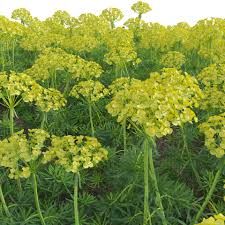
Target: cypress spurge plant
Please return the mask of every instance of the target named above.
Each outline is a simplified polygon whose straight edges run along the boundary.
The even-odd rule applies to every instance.
[[[138,80],[133,78],[127,77],[120,77],[122,78],[117,78],[117,79],[113,81],[109,87],[110,94],[113,96],[117,94],[117,92],[125,89],[129,88],[129,86],[133,83],[138,81]],[[125,117],[122,123],[123,137],[123,144],[124,152],[128,151],[127,150],[127,118]]]
[[[101,14],[101,18],[102,17],[110,23],[111,27],[111,29],[115,28],[115,22],[118,21],[119,21],[124,17],[123,14],[120,9],[114,8],[106,8],[108,9],[104,9]]]
[[[45,88],[40,85],[28,75],[24,73],[16,73],[12,71],[8,76],[5,72],[0,74],[0,87],[1,93],[0,97],[2,100],[5,107],[9,109],[10,127],[10,134],[12,135],[14,131],[14,127],[15,107],[22,101],[35,104],[40,110],[44,114],[42,124],[44,124],[46,120],[46,113],[52,110],[57,110],[64,106],[67,101],[59,91],[55,89],[51,88]]]
[[[115,70],[115,74],[117,78],[120,77],[129,76],[128,67],[130,65],[135,65],[140,63],[141,61],[139,57],[138,59],[137,53],[135,47],[134,39],[134,35],[132,31],[118,27],[108,32],[105,36],[105,41],[107,48],[107,52],[104,56],[104,61],[108,64],[114,66]]]
[[[225,113],[209,117],[209,119],[205,122],[199,125],[199,128],[201,132],[205,135],[205,145],[211,154],[213,155],[220,160],[218,163],[218,169],[216,173],[212,184],[205,198],[203,203],[198,212],[193,222],[193,224],[197,222],[198,221],[210,200],[216,188],[216,186],[218,182],[225,167],[225,117]]]
[[[52,137],[51,146],[44,156],[44,162],[48,162],[54,160],[55,163],[63,167],[67,171],[65,172],[70,172],[74,173],[74,199],[73,197],[74,205],[74,225],[80,225],[79,218],[78,203],[79,173],[82,169],[86,169],[91,168],[95,166],[103,160],[107,159],[107,150],[101,146],[97,139],[93,137],[81,136],[75,136],[67,135],[69,136],[58,137],[54,136]]]
[[[152,9],[149,5],[148,3],[141,1],[137,1],[139,2],[134,3],[131,7],[132,10],[138,14],[138,18],[141,19],[142,15],[152,10]]]
[[[50,138],[50,135],[45,131],[41,129],[31,129],[33,130],[28,130],[28,134],[25,134],[23,130],[20,131],[1,141],[0,142],[0,166],[7,168],[9,178],[17,180],[23,178],[28,178],[32,176],[33,189],[34,193],[34,198],[37,211],[42,225],[46,225],[40,206],[38,195],[37,175],[38,167],[42,163],[43,153],[47,151],[46,145],[46,141]]]
[[[62,84],[58,82],[64,80],[64,94],[68,94],[70,87],[70,83],[74,80],[86,79],[86,80],[94,78],[99,78],[103,71],[100,65],[95,62],[85,60],[78,56],[70,54],[59,48],[46,48],[39,56],[31,68],[27,69],[25,72],[29,75],[35,80],[47,83],[49,87],[58,89],[62,90]]]
[[[106,107],[109,113],[113,116],[117,116],[117,121],[121,123],[126,119],[141,133],[144,139],[143,145],[144,157],[144,214],[143,225],[151,224],[151,214],[149,210],[149,176],[152,181],[156,199],[156,204],[159,209],[159,214],[163,225],[169,224],[167,222],[159,189],[154,165],[153,152],[156,146],[155,139],[172,133],[172,126],[179,126],[187,122],[192,122],[192,120],[198,120],[192,108],[196,106],[197,108],[202,97],[202,93],[196,80],[191,76],[186,74],[184,75],[175,69],[169,68],[171,69],[164,69],[161,74],[159,73],[152,73],[149,79],[142,81],[136,80],[127,88],[121,90],[114,94],[110,103]]]
[[[70,93],[70,95],[75,97],[77,98],[81,98],[88,106],[89,117],[91,128],[91,135],[94,136],[95,134],[94,124],[93,121],[93,104],[100,100],[102,98],[106,96],[109,92],[108,90],[101,82],[92,80],[88,80],[86,81],[82,81],[73,87]]]

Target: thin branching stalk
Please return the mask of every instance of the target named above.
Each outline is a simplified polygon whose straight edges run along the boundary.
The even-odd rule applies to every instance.
[[[148,141],[145,137],[144,143],[143,141],[144,158],[144,212],[143,225],[147,225],[149,224],[151,225],[151,221],[149,209],[149,158],[148,153],[149,155],[148,146]]]
[[[3,192],[1,183],[0,185],[0,200],[1,200],[4,211],[7,217],[10,218],[11,222],[12,220],[13,222],[11,214],[6,203]]]
[[[15,42],[17,41],[13,40],[12,43],[12,57],[13,71],[15,68]]]
[[[74,200],[73,198],[74,206],[74,219],[75,225],[79,225],[80,224],[79,221],[79,217],[78,202],[78,186],[79,182],[78,175],[76,172],[75,176],[74,187]]]
[[[66,82],[63,93],[65,97],[66,95],[66,98],[69,94],[69,92],[70,84],[72,79],[70,74],[68,74],[66,78]]]
[[[122,125],[123,131],[123,138],[124,152],[128,151],[127,150],[127,139],[126,124],[126,120],[125,118]]]
[[[9,112],[10,127],[10,134],[11,136],[14,132],[14,105],[10,105]]]
[[[47,114],[48,116],[47,112],[42,112],[42,118],[41,125],[41,129],[44,129],[47,123]]]
[[[34,195],[35,203],[37,211],[38,214],[42,225],[46,225],[45,220],[44,222],[44,218],[41,211],[39,200],[38,193],[37,178],[35,173],[32,174],[33,182],[33,187]]]
[[[88,103],[89,117],[91,128],[91,134],[94,138],[95,134],[94,126],[93,122],[92,107],[91,103],[89,101]]]
[[[197,223],[206,207],[210,200],[215,190],[217,184],[220,178],[220,177],[225,165],[225,157],[223,157],[220,162],[219,168],[218,169],[216,173],[212,184],[208,193],[207,194],[206,198],[205,199],[196,216],[192,224],[193,224]]]
[[[184,126],[183,125],[179,126],[181,127],[182,136],[183,140],[183,149],[187,152],[188,158],[189,163],[190,161],[191,167],[196,178],[196,180],[199,186],[202,187],[202,186],[201,182],[200,177],[193,163],[192,157],[189,149],[186,135],[184,128]]]
[[[153,158],[153,146],[156,146],[155,142],[152,138],[148,138],[148,142],[149,160],[149,173],[153,184],[154,192],[155,190],[156,200],[156,205],[159,207],[160,211],[160,216],[162,221],[162,225],[167,225],[168,223],[166,219],[164,210],[160,193],[158,185],[158,183],[155,170]]]
[[[9,97],[9,112],[10,128],[10,135],[12,136],[14,133],[14,125],[15,109],[15,103],[13,97]],[[20,179],[17,179],[17,184],[20,194],[22,191],[22,187]]]

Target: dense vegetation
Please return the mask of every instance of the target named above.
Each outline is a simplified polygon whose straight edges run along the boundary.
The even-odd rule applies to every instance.
[[[203,19],[193,26],[181,22],[174,26],[166,26],[142,20],[142,15],[152,10],[148,3],[138,2],[131,7],[138,17],[128,19],[123,26],[117,26],[117,22],[123,18],[123,13],[117,8],[104,9],[100,15],[83,14],[76,18],[63,11],[58,11],[52,16],[43,21],[33,17],[25,8],[13,11],[11,20],[0,15],[0,139],[0,203],[0,225],[7,225],[86,225],[193,225],[199,223],[203,225],[224,225],[225,217],[224,189],[225,157],[225,20],[219,18]]]

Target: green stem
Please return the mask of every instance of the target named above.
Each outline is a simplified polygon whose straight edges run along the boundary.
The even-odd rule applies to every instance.
[[[68,77],[67,77],[65,86],[63,94],[67,97],[69,93],[69,89],[71,80],[71,76],[69,74]]]
[[[39,202],[39,200],[37,186],[37,181],[36,174],[34,173],[32,174],[33,180],[33,184],[34,196],[36,208],[40,219],[42,225],[46,225],[45,220],[44,222],[44,218],[42,214]]]
[[[224,156],[220,163],[218,170],[216,173],[216,174],[213,181],[212,186],[211,186],[209,191],[204,201],[195,218],[192,224],[198,223],[197,222],[201,216],[206,207],[210,200],[215,190],[217,184],[219,180],[221,174],[224,168],[225,164],[225,158]]]
[[[9,111],[10,116],[9,114],[10,120],[10,135],[13,135],[14,131],[14,106],[10,106]]]
[[[202,186],[201,182],[200,177],[193,163],[192,157],[188,146],[186,134],[184,129],[183,125],[180,126],[181,128],[183,141],[184,147],[183,146],[184,150],[186,150],[188,157],[188,161],[190,161],[191,167],[193,171],[197,182],[200,187],[202,187]]]
[[[124,152],[128,151],[127,150],[127,141],[126,126],[126,118],[123,122],[122,126],[123,128],[123,138]]]
[[[158,183],[155,170],[153,158],[153,146],[156,146],[155,141],[151,138],[150,137],[148,142],[149,146],[149,172],[153,185],[154,191],[155,189],[156,199],[156,205],[159,207],[160,211],[160,216],[162,221],[162,225],[166,225],[168,224],[166,219],[162,202],[161,197],[158,186]]]
[[[149,175],[148,173],[149,169],[148,164],[149,166],[148,157],[148,141],[145,137],[144,143],[143,141],[144,158],[144,212],[143,225],[148,225],[148,221],[149,219],[149,224],[151,224],[151,219],[149,211]]]
[[[8,217],[12,220],[12,218],[7,205],[6,203],[2,189],[2,185],[0,183],[0,199],[2,203],[3,208],[6,215]]]
[[[15,68],[15,41],[13,40],[12,46],[13,44],[12,49],[12,57],[13,67],[13,71]]]
[[[5,69],[5,63],[4,50],[4,44],[2,44],[1,51],[2,65],[2,71],[6,70]]]
[[[94,138],[95,135],[95,132],[93,122],[92,110],[92,106],[90,102],[88,102],[89,116],[91,127],[91,134]]]
[[[75,225],[79,225],[79,218],[78,203],[78,175],[76,172],[75,176],[74,189],[74,200],[73,198],[74,204],[74,219]]]
[[[14,105],[14,101],[11,97],[9,100],[10,104],[9,111],[10,116],[9,114],[10,120],[10,135],[12,136],[14,133],[14,120],[15,112]],[[17,184],[20,194],[22,191],[22,187],[20,179],[17,179]]]
[[[47,112],[42,112],[42,118],[41,125],[41,129],[44,129],[46,124],[47,124]]]

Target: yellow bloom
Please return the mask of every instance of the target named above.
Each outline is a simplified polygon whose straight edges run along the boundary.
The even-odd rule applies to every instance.
[[[224,133],[225,121],[225,113],[223,113],[218,115],[209,117],[209,119],[205,122],[199,125],[199,128],[202,133],[204,133],[205,137],[205,145],[208,149],[212,155],[214,155],[218,158],[222,158],[225,154],[225,137]]]
[[[70,95],[75,97],[78,98],[81,96],[82,97],[88,101],[91,102],[95,102],[104,97],[107,95],[108,95],[108,89],[106,89],[104,85],[98,81],[89,80],[87,81],[82,81],[80,82],[72,88]]]
[[[107,159],[107,154],[108,154],[107,150],[103,148],[96,138],[91,137],[79,136],[75,137],[75,136],[68,135],[68,136],[59,137],[53,136],[51,144],[48,151],[44,154],[43,162],[46,163],[50,160],[55,160],[55,163],[64,167],[67,172],[71,172],[76,173],[83,168],[85,169],[92,167],[96,165],[101,161]],[[98,157],[95,156],[98,155]]]

